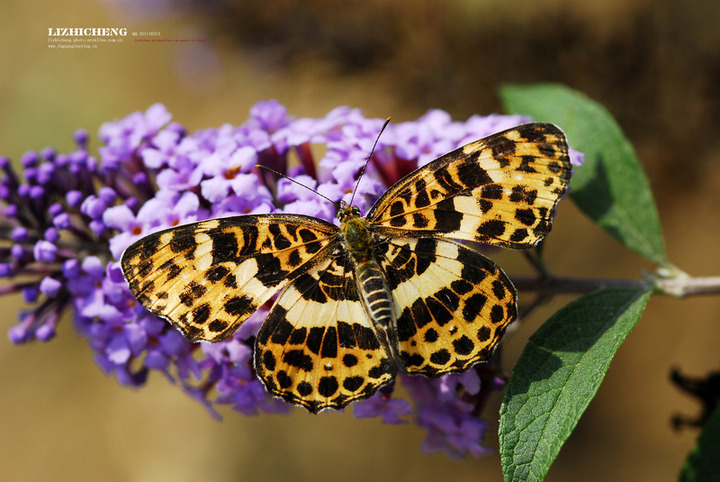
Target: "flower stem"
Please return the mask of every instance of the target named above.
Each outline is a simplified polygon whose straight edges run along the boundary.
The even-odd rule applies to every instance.
[[[570,294],[586,294],[600,289],[616,287],[631,288],[638,288],[650,284],[655,286],[656,292],[680,298],[691,296],[707,294],[720,294],[720,277],[696,277],[684,276],[669,278],[665,278],[650,276],[646,279],[595,279],[548,276],[542,277],[531,277],[515,276],[511,279],[518,290],[535,292],[547,295]]]

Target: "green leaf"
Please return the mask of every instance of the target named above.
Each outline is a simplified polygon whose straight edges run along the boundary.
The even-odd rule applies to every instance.
[[[613,356],[640,316],[651,294],[651,286],[633,289],[623,288],[606,289],[589,294],[569,304],[555,314],[532,336],[520,357],[509,382],[501,408],[499,434],[501,459],[506,480],[542,480],[568,437],[597,391]]]
[[[556,123],[566,132],[570,146],[586,154],[584,164],[575,168],[569,194],[578,207],[604,229],[630,249],[663,267],[670,267],[663,240],[658,213],[647,178],[632,146],[608,111],[584,95],[567,87],[556,84],[506,85],[500,88],[500,96],[507,112],[530,115],[536,120]]]
[[[706,423],[698,439],[696,446],[689,455],[681,471],[680,480],[684,482],[720,481],[720,405],[714,411]]]

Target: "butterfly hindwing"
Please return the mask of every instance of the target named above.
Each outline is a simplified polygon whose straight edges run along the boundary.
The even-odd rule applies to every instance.
[[[337,233],[336,226],[319,219],[298,215],[243,216],[214,219],[180,226],[151,234],[134,243],[122,255],[121,266],[132,293],[145,308],[172,323],[190,340],[219,341],[228,337],[261,305],[300,274],[306,271],[323,256],[325,248]]]
[[[500,268],[472,247],[441,239],[422,238],[418,239],[392,239],[385,247],[382,264],[394,302],[397,319],[399,353],[405,372],[435,377],[445,373],[463,371],[478,362],[489,358],[509,323],[515,319],[517,311],[515,290],[510,281]]]
[[[513,248],[526,248],[536,245],[550,230],[556,204],[567,189],[571,172],[567,143],[561,130],[552,124],[534,123],[519,126],[469,144],[438,158],[410,174],[391,187],[375,204],[368,215],[370,222],[376,226],[376,230],[388,236],[422,236],[448,237]]]
[[[325,408],[341,408],[352,401],[370,396],[381,386],[391,381],[396,373],[395,364],[380,339],[383,335],[369,318],[360,298],[354,274],[347,255],[341,250],[300,276],[283,291],[258,333],[255,352],[256,371],[268,390],[278,396],[316,412]]]

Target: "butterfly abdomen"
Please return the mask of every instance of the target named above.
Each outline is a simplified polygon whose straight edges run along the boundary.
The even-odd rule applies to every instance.
[[[371,260],[356,266],[357,281],[364,300],[365,304],[372,319],[386,329],[393,325],[393,306],[389,290],[380,267],[376,262]]]
[[[397,349],[397,334],[394,310],[391,294],[380,266],[374,259],[369,259],[364,262],[355,264],[355,272],[357,284],[365,307],[369,317],[372,321],[375,333],[381,344],[385,346],[386,350],[394,360],[398,360]]]

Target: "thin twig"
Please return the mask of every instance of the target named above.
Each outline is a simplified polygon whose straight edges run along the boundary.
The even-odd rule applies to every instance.
[[[657,292],[676,297],[684,297],[707,294],[720,294],[720,277],[693,277],[685,276],[670,278],[664,278],[649,276],[644,279],[597,279],[557,277],[553,276],[545,277],[533,277],[515,276],[511,278],[516,288],[521,291],[529,291],[548,295],[571,294],[586,294],[600,289],[616,287],[629,288],[638,288],[649,285],[653,286]]]
[[[659,279],[655,280],[656,287],[662,292],[669,295],[679,297],[684,297],[697,295],[714,294],[720,294],[720,277],[679,277],[681,278]]]

